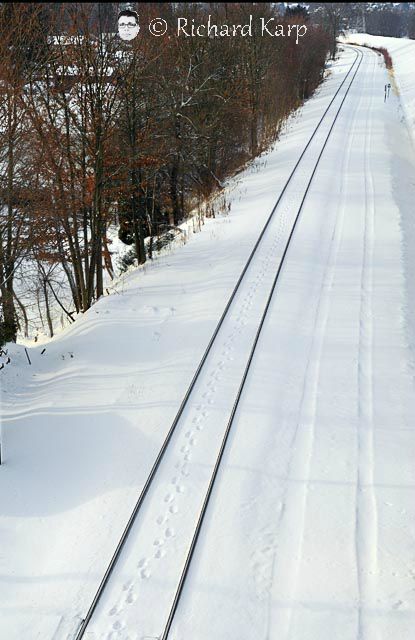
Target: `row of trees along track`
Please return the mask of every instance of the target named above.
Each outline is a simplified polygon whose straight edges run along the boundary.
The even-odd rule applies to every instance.
[[[58,305],[70,321],[103,294],[104,270],[113,275],[108,227],[118,225],[120,238],[133,247],[132,260],[142,264],[151,254],[152,244],[144,244],[145,237],[158,237],[179,222],[221,184],[223,179],[275,140],[286,116],[312,93],[322,78],[329,41],[324,30],[309,23],[307,34],[298,44],[291,37],[264,37],[254,29],[253,37],[187,38],[176,36],[177,11],[198,23],[206,20],[206,9],[199,3],[140,4],[140,35],[131,43],[123,43],[115,32],[117,6],[111,3],[13,3],[0,6],[0,286],[1,292],[0,343],[15,340],[18,330],[29,331],[25,304],[37,298],[53,334],[50,304]],[[245,24],[252,13],[254,26],[260,24],[259,18],[278,17],[278,23],[304,21],[308,16],[279,17],[273,4],[218,3],[208,6],[214,23]],[[170,25],[169,37],[154,38],[145,27],[156,15],[165,18]]]

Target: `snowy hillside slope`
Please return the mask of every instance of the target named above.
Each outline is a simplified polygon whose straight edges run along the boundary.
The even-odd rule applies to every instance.
[[[391,55],[394,69],[394,74],[400,93],[400,99],[407,123],[413,137],[415,144],[415,40],[403,38],[396,38],[356,33],[358,34],[350,34],[340,39],[341,41],[354,43],[378,48],[383,47],[387,49]]]

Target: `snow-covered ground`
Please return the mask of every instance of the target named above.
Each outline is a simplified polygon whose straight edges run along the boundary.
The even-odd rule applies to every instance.
[[[393,72],[400,95],[400,102],[415,144],[415,40],[401,38],[397,38],[354,33],[347,35],[340,39],[345,42],[353,42],[357,44],[380,48],[382,47],[387,49],[392,57],[393,67]]]
[[[415,289],[413,285],[415,274],[415,225],[413,188],[414,184],[413,159],[415,144],[415,41],[410,39],[376,36],[365,34],[349,34],[341,39],[345,42],[352,42],[376,48],[384,47],[388,50],[392,58],[393,66],[393,73],[384,78],[385,83],[389,81],[393,85],[392,89],[396,99],[386,103],[387,113],[392,109],[395,117],[388,117],[384,123],[384,133],[393,152],[393,161],[390,166],[390,175],[394,188],[394,197],[401,214],[402,237],[404,268],[406,287],[405,301],[406,305],[406,323],[410,334],[409,341],[410,349],[414,348],[415,344],[412,338],[415,334]],[[405,142],[401,142],[402,133],[400,123],[406,124],[408,133],[412,142],[412,147]],[[380,82],[378,89],[379,95],[383,94],[383,86]]]
[[[382,90],[388,76],[375,53],[365,50],[363,62],[317,170],[256,353],[181,604],[170,635],[177,640],[334,640],[411,640],[415,622],[414,524],[415,508],[415,414],[413,350],[415,343],[407,285],[410,263],[405,258],[411,239],[407,224],[415,194],[413,148],[399,118],[397,95],[384,104]],[[0,468],[0,588],[1,636],[11,640],[72,640],[89,605],[202,354],[253,245],[304,145],[356,55],[349,48],[335,64],[327,81],[291,122],[278,145],[227,185],[231,213],[205,222],[204,230],[144,268],[123,276],[113,292],[48,344],[28,349],[31,366],[21,345],[9,345],[10,362],[2,371],[2,438],[4,463]],[[144,510],[140,532],[143,546],[133,553],[133,563],[120,568],[120,592],[109,601],[103,600],[96,633],[91,631],[89,640],[139,640],[160,635],[164,620],[147,637],[134,620],[150,619],[160,596],[175,588],[167,579],[184,543],[180,531],[193,523],[187,500],[207,468],[203,456],[213,429],[222,420],[221,405],[233,362],[256,309],[255,296],[260,280],[268,278],[274,262],[272,242],[234,317],[221,362],[213,363],[211,379],[189,418],[193,426],[182,434],[176,471],[156,486],[161,502]]]

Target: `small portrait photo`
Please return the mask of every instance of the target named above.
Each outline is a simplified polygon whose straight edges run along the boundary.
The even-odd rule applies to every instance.
[[[138,34],[140,29],[139,22],[139,16],[137,12],[133,10],[129,9],[125,9],[119,12],[118,19],[118,32],[121,39],[126,41],[130,41],[134,39]]]

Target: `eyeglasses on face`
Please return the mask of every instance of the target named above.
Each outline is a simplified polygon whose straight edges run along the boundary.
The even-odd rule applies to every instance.
[[[120,28],[133,28],[137,26],[138,25],[134,22],[135,23],[126,23],[120,22],[119,25]]]

